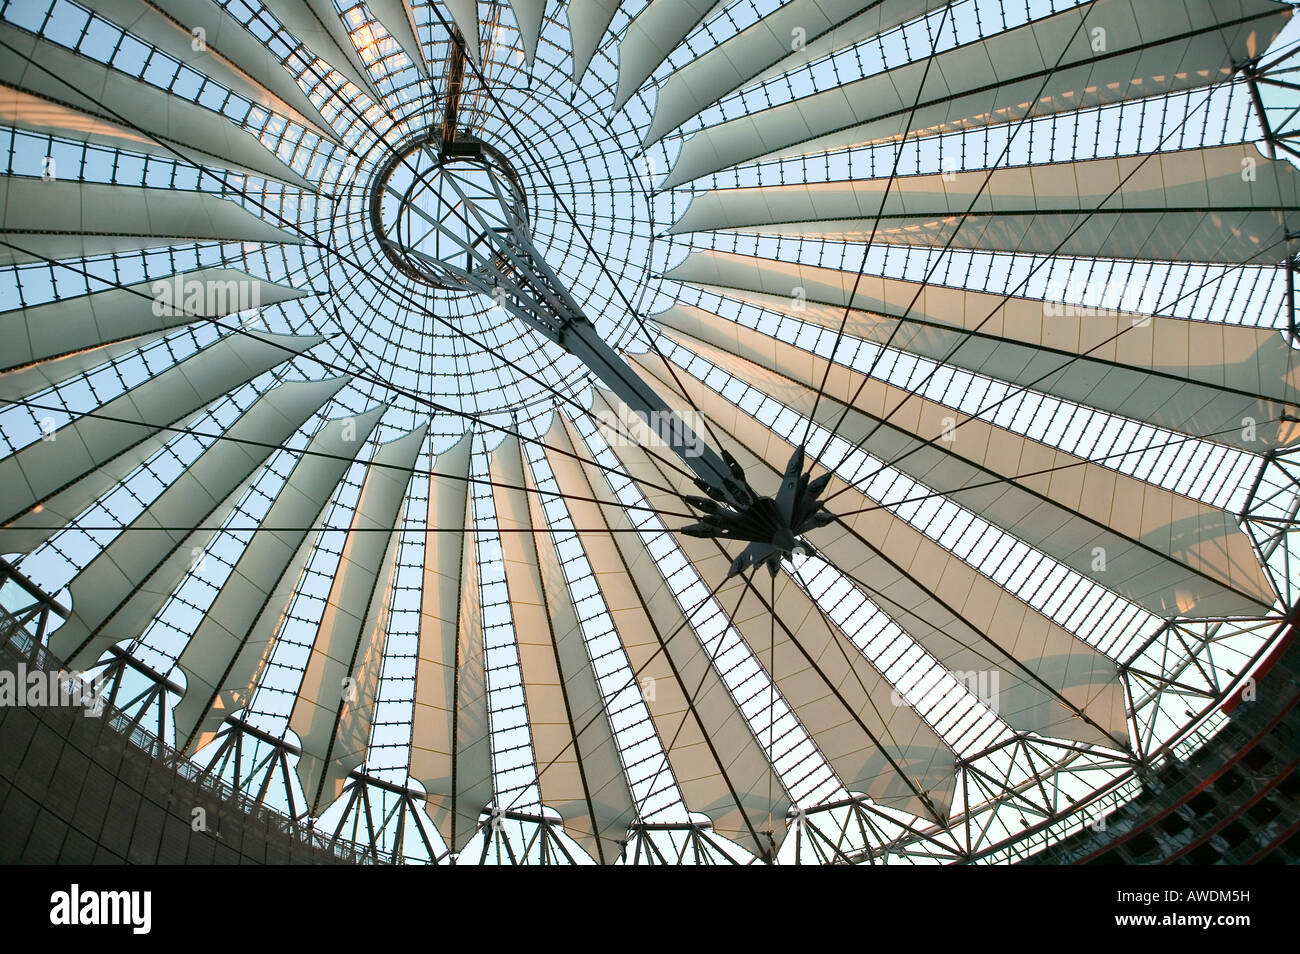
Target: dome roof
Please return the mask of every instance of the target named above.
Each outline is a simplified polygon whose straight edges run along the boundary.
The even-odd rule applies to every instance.
[[[69,607],[48,648],[77,670],[108,666],[178,750],[253,798],[392,859],[416,862],[1009,861],[1061,839],[1131,793],[1145,771],[1216,731],[1225,701],[1282,636],[1294,605],[1289,550],[1300,405],[1293,298],[1300,202],[1292,113],[1290,6],[1271,0],[1034,2],[896,0],[467,2],[462,0],[39,0],[0,8],[0,91],[7,158],[0,203],[0,554]]]

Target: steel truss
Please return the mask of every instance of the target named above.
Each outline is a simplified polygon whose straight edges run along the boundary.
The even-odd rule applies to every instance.
[[[179,699],[183,689],[118,646],[110,648],[110,660],[94,673],[94,680],[102,686],[99,691],[105,704],[121,712],[125,718],[128,730],[138,727],[159,739],[169,738],[169,716],[174,701]]]
[[[345,785],[342,796],[317,822],[316,828],[335,843],[360,845],[374,864],[431,863],[443,860],[447,855],[434,833],[434,826],[424,810],[424,794],[416,789],[401,786],[359,771],[352,771]]]
[[[6,600],[0,603],[0,645],[10,644],[29,660],[43,643],[44,645],[52,619],[56,624],[69,617],[69,609],[34,585],[8,561],[0,557],[0,592],[5,592]]]
[[[301,752],[292,742],[274,737],[245,722],[236,714],[228,717],[211,743],[197,753],[196,760],[203,764],[203,775],[218,779],[259,802],[273,806],[295,822],[309,823],[307,802],[300,790],[291,763]]]
[[[1295,49],[1288,49],[1278,55],[1268,59],[1258,56],[1240,65],[1239,71],[1247,82],[1263,132],[1265,149],[1272,159],[1279,151],[1300,160],[1300,107],[1270,108],[1263,94],[1270,87],[1291,93],[1300,92],[1300,72]]]
[[[558,817],[493,809],[481,823],[480,832],[475,840],[480,842],[479,852],[475,853],[473,840],[460,855],[447,856],[449,861],[456,864],[531,865],[595,863],[565,833]]]

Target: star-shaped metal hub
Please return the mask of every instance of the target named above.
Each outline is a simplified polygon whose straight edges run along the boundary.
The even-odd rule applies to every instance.
[[[702,513],[701,522],[681,528],[681,532],[695,537],[749,541],[748,545],[731,563],[728,578],[760,564],[765,564],[774,578],[783,558],[792,561],[796,550],[810,556],[815,551],[801,535],[833,522],[836,517],[823,507],[820,497],[830,479],[830,472],[813,479],[810,471],[804,473],[805,449],[801,446],[796,449],[786,468],[781,486],[775,497],[759,497],[750,490],[743,470],[730,454],[723,453],[736,481],[727,486],[734,504],[720,491],[707,498],[687,496],[686,501]]]

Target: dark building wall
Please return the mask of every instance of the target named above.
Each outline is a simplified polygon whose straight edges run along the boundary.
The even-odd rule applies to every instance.
[[[90,718],[80,706],[5,706],[0,706],[0,863],[130,863],[134,864],[341,863],[346,861],[284,817],[265,809],[250,810],[204,782],[177,771],[175,754],[164,749],[162,757],[139,746],[110,722],[109,714]],[[8,648],[0,649],[0,668],[16,671],[21,658]],[[206,830],[193,830],[194,808],[206,811]],[[40,669],[28,660],[26,670]]]

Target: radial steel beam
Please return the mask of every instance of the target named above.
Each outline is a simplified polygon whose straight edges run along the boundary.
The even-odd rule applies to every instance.
[[[420,249],[385,236],[383,240],[408,259],[423,267],[437,283],[463,284],[493,299],[499,306],[583,362],[601,382],[632,408],[685,463],[706,493],[744,507],[753,495],[739,470],[709,444],[643,380],[603,338],[530,239],[519,190],[486,161],[476,166],[492,189],[494,201],[487,203],[471,194],[471,188],[449,163],[472,159],[462,138],[453,157],[425,152],[441,169],[440,183],[455,193],[463,230],[428,214],[393,189],[391,195],[428,224],[432,233],[463,251],[465,256],[435,258]]]

